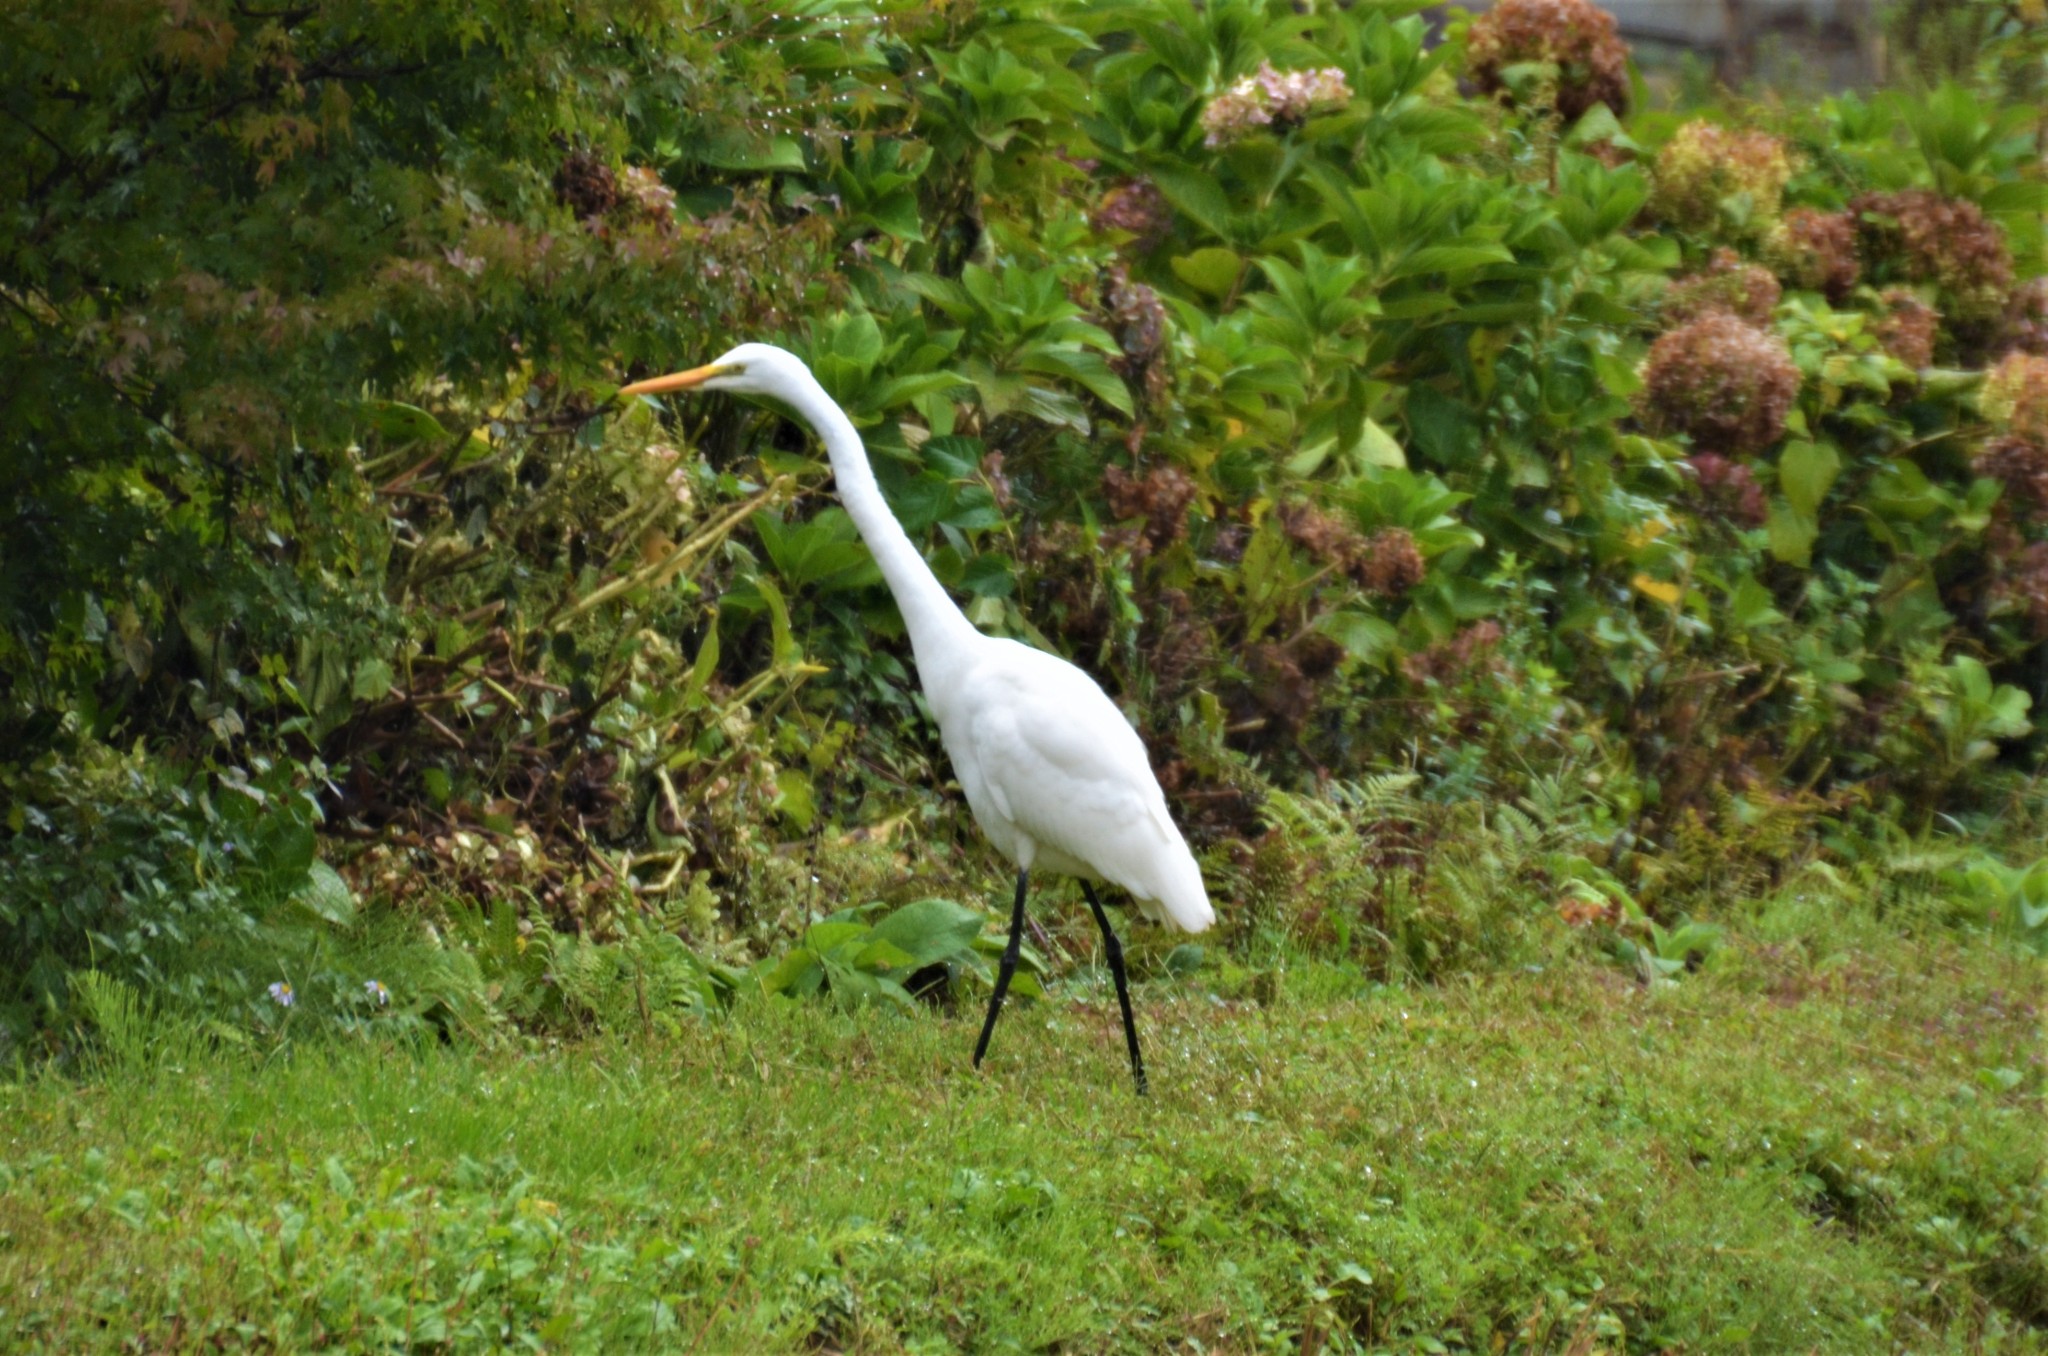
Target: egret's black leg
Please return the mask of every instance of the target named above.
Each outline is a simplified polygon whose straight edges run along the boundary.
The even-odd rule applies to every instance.
[[[995,1024],[1020,957],[1021,939],[1025,917],[1025,903],[1028,880],[1028,868],[1018,872],[1013,910],[1007,944],[1001,957],[997,976],[985,1021],[974,1054],[974,1065],[978,1068],[987,1049]]]
[[[1083,880],[1082,888],[1103,935],[1105,954],[1109,964],[1120,1004],[1124,1028],[1137,1091],[1141,1096],[1147,1094],[1148,1086],[1140,1051],[1128,989],[1126,970],[1121,945],[1091,884]]]

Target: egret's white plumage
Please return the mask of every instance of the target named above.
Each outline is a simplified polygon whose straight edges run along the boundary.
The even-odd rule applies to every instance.
[[[1122,713],[1090,676],[1058,656],[977,632],[943,589],[898,523],[879,490],[857,431],[800,359],[774,346],[749,342],[701,368],[627,386],[623,394],[644,394],[692,388],[764,395],[781,401],[811,425],[826,446],[842,503],[873,554],[905,620],[924,692],[975,818],[989,838],[1020,870],[1016,921],[1021,919],[1025,872],[1040,869],[1118,885],[1130,894],[1144,914],[1199,933],[1215,921],[1200,872],[1169,812],[1142,743]],[[1097,905],[1123,997],[1120,953]],[[1125,1003],[1134,1067],[1139,1063]],[[999,984],[990,1025],[1006,984]]]

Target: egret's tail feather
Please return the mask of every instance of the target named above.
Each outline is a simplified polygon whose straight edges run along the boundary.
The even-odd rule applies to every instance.
[[[1150,883],[1151,888],[1131,891],[1140,901],[1141,911],[1192,934],[1206,931],[1216,920],[1198,866],[1192,855],[1183,845],[1172,861],[1163,863],[1160,878]]]

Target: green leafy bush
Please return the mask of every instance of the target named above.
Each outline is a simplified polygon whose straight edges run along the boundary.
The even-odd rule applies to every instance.
[[[1399,766],[1420,802],[1499,846],[1501,882],[1554,870],[1551,824],[1513,824],[1565,778],[1585,778],[1600,822],[1576,853],[1665,928],[1717,882],[1770,883],[1754,827],[1805,853],[1821,821],[1859,813],[1990,830],[2040,821],[2040,661],[2048,636],[2048,439],[2038,424],[2043,185],[2035,114],[2003,93],[2039,34],[2021,19],[1985,28],[1969,82],[1826,99],[1810,110],[1627,109],[1617,40],[1595,6],[1503,7],[1434,41],[1415,4],[1141,3],[751,9],[726,3],[245,13],[219,2],[145,3],[134,13],[29,3],[0,18],[1,144],[26,188],[0,229],[0,369],[15,437],[0,588],[0,921],[17,1029],[64,1026],[64,973],[95,964],[256,1025],[288,959],[307,1005],[341,1016],[365,938],[404,935],[421,977],[405,1010],[491,1027],[489,986],[528,963],[490,950],[503,906],[537,955],[573,957],[589,988],[517,1010],[526,1023],[638,1020],[717,1006],[726,967],[784,953],[880,982],[851,933],[815,944],[812,875],[947,874],[964,829],[889,600],[800,431],[779,412],[722,401],[614,404],[619,379],[765,338],[803,353],[862,430],[897,514],[978,626],[1069,653],[1129,704],[1180,817],[1217,859],[1259,851],[1261,782],[1297,798]],[[1374,962],[1431,974],[1518,953],[1526,906],[1419,894],[1416,930]],[[324,920],[309,885],[321,833],[363,915]],[[904,860],[870,870],[852,833],[885,824]],[[288,812],[274,828],[241,817],[246,785]],[[661,1004],[620,1001],[658,975]]]

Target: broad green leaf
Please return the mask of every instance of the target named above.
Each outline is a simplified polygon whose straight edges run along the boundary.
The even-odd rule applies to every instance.
[[[1233,239],[1228,200],[1220,183],[1207,172],[1184,165],[1162,163],[1151,168],[1150,178],[1172,204],[1217,238],[1228,241]]]
[[[1346,609],[1328,614],[1320,624],[1320,629],[1341,645],[1355,658],[1365,663],[1378,665],[1400,652],[1399,632],[1392,624],[1381,618],[1367,613]]]
[[[815,817],[815,799],[811,780],[800,768],[783,767],[776,774],[778,792],[772,807],[787,819],[800,831],[809,831]]]
[[[865,939],[870,930],[869,926],[861,922],[852,920],[826,920],[813,925],[806,932],[804,942],[809,949],[820,954],[826,953],[855,940]]]
[[[1779,484],[1794,511],[1807,518],[1815,518],[1827,491],[1841,471],[1841,456],[1832,444],[1795,440],[1786,446],[1779,460]]]
[[[890,942],[910,958],[901,964],[914,968],[945,959],[971,947],[983,930],[984,919],[981,914],[945,898],[928,898],[905,905],[874,926],[873,935],[876,940]]]
[[[696,158],[717,168],[740,171],[779,171],[802,173],[806,166],[801,142],[790,136],[749,136],[730,131],[715,132],[699,150]]]
[[[1384,271],[1383,280],[1390,281],[1430,274],[1460,272],[1492,264],[1513,262],[1514,256],[1505,246],[1492,243],[1473,243],[1457,245],[1424,246],[1400,258]]]
[[[316,861],[310,865],[306,881],[292,896],[293,901],[323,921],[338,926],[346,925],[353,919],[356,909],[355,899],[346,881],[328,863]]]
[[[1610,141],[1633,148],[1634,143],[1629,140],[1619,120],[1606,103],[1596,103],[1579,118],[1565,138],[1566,144],[1576,147],[1603,141]]]
[[[1224,298],[1236,287],[1244,266],[1242,258],[1234,251],[1220,247],[1208,247],[1189,254],[1172,258],[1169,264],[1176,277],[1195,290],[1213,298]]]
[[[913,969],[918,967],[918,963],[913,955],[887,938],[870,933],[854,959],[854,964],[864,970],[901,968]]]
[[[1368,418],[1364,420],[1360,439],[1353,449],[1353,455],[1361,465],[1405,469],[1408,464],[1405,452],[1389,432],[1373,419]]]
[[[1758,629],[1782,623],[1787,619],[1776,607],[1771,594],[1754,576],[1745,575],[1731,592],[1728,604],[1729,614],[1737,625],[1746,629]]]
[[[1409,445],[1442,466],[1464,466],[1475,462],[1482,452],[1479,419],[1470,407],[1426,384],[1416,384],[1408,389],[1406,410],[1411,436]]]
[[[797,948],[761,972],[761,988],[769,994],[784,993],[799,997],[817,991],[823,974],[816,958],[808,949]]]
[[[382,438],[395,443],[445,440],[451,436],[442,424],[430,413],[416,406],[396,401],[374,400],[364,402],[363,408],[369,417],[372,429]]]
[[[1784,563],[1804,567],[1809,565],[1812,545],[1818,535],[1818,523],[1810,516],[1802,514],[1781,498],[1772,503],[1766,525],[1769,544],[1774,557]]]
[[[385,660],[375,657],[367,657],[357,662],[354,670],[351,689],[354,697],[361,701],[377,701],[390,691],[394,682],[394,674],[391,665]]]

